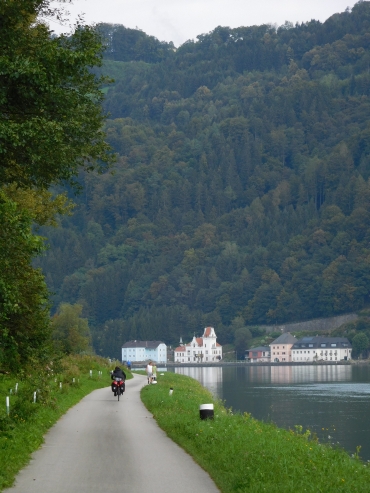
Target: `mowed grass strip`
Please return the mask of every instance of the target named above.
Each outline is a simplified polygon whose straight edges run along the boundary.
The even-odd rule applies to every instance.
[[[343,449],[335,449],[319,443],[308,431],[303,432],[299,426],[293,431],[279,429],[275,425],[254,420],[249,414],[234,414],[227,409],[196,381],[188,377],[166,372],[163,376],[159,376],[157,385],[145,386],[141,392],[142,401],[168,436],[189,453],[199,465],[209,473],[222,493],[258,493],[262,492],[291,493],[313,492],[317,493],[344,492],[370,492],[370,467],[357,458],[351,458]],[[201,420],[199,416],[199,405],[208,403],[214,403],[214,420]],[[173,394],[169,395],[169,388],[173,387]]]
[[[76,356],[63,359],[63,372],[56,375],[35,374],[21,380],[15,376],[0,375],[0,491],[13,484],[16,474],[29,462],[31,454],[41,446],[45,434],[58,420],[66,411],[95,389],[106,387],[110,385],[110,371],[112,367],[103,358],[86,356],[80,357]],[[10,415],[6,415],[6,396],[10,396]],[[19,383],[17,396],[14,394],[16,381]],[[36,403],[33,403],[33,393],[36,389]],[[131,372],[126,372],[128,378],[132,378]],[[100,370],[103,375],[98,375]],[[13,393],[9,394],[12,388]]]

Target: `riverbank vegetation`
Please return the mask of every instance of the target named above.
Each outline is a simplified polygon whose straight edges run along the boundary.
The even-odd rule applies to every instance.
[[[223,493],[260,493],[264,492],[283,493],[307,492],[338,493],[364,493],[369,491],[370,468],[360,460],[358,453],[351,457],[344,451],[319,443],[309,430],[303,430],[299,423],[290,431],[280,429],[270,423],[259,422],[246,413],[238,415],[227,409],[196,381],[188,377],[170,373],[166,373],[158,378],[158,384],[144,387],[141,392],[143,402],[167,435],[189,453],[209,474]],[[214,420],[199,420],[199,405],[214,402]],[[173,395],[169,395],[169,387],[173,387]]]
[[[95,389],[110,386],[110,376],[109,371],[113,369],[114,363],[109,363],[107,359],[93,356],[78,356],[74,355],[51,362],[49,368],[41,369],[20,368],[17,376],[0,374],[0,490],[11,486],[18,471],[28,463],[31,453],[40,447],[43,442],[43,436],[66,411]],[[6,397],[9,397],[10,405],[8,415],[6,407]],[[125,370],[128,378],[132,378],[131,372]]]

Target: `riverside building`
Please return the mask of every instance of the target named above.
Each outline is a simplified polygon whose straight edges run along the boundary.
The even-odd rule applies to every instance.
[[[216,342],[217,337],[213,327],[206,327],[202,337],[195,337],[195,335],[190,343],[186,344],[182,344],[182,340],[180,338],[180,346],[174,350],[174,362],[183,363],[204,363],[217,362],[222,359],[222,346]]]
[[[158,363],[167,363],[167,345],[160,341],[141,341],[133,340],[126,343],[122,346],[122,361],[140,362],[144,362],[148,360],[152,360]]]
[[[316,336],[314,337],[304,337],[298,340],[291,348],[293,362],[306,362],[351,360],[352,347],[347,338],[335,337],[326,337]]]
[[[279,363],[280,362],[292,362],[291,348],[297,341],[296,337],[287,332],[281,335],[270,344],[271,362]]]

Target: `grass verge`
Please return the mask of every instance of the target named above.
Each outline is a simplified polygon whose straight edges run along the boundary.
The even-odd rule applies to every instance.
[[[199,465],[208,472],[222,493],[258,493],[262,492],[285,493],[307,492],[322,493],[340,492],[362,493],[369,492],[370,476],[370,468],[357,457],[352,458],[343,450],[320,444],[310,432],[299,427],[290,431],[279,429],[273,424],[257,421],[248,414],[235,414],[228,410],[195,380],[185,376],[170,373],[166,373],[158,379],[158,384],[144,387],[141,392],[142,401],[168,436],[189,453]],[[214,403],[214,420],[199,420],[199,404]],[[169,395],[169,387],[173,387],[173,395]]]
[[[66,411],[95,389],[110,386],[110,371],[114,365],[109,365],[106,359],[90,356],[73,356],[64,358],[60,363],[58,374],[45,372],[31,372],[22,378],[0,374],[0,491],[12,485],[16,475],[29,461],[31,455],[43,442],[43,436]],[[7,415],[6,400],[9,395],[10,405],[10,413]],[[126,372],[128,378],[132,378],[131,372]],[[36,390],[36,403],[33,402],[34,396]],[[17,393],[15,394],[16,383],[18,383]]]

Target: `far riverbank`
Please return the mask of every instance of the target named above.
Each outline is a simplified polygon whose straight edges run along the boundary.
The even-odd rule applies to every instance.
[[[334,366],[349,365],[370,364],[370,360],[351,360],[347,361],[343,361],[337,362],[333,361],[311,362],[285,362],[287,363],[264,362],[252,363],[244,361],[219,362],[201,363],[192,362],[186,363],[173,363],[175,362],[160,363],[156,366],[163,368],[167,367],[170,368],[193,367],[199,368],[202,367],[225,367],[223,366],[254,367],[264,366],[277,367],[302,366]],[[135,362],[131,364],[133,369],[140,369],[145,368],[147,362]]]

